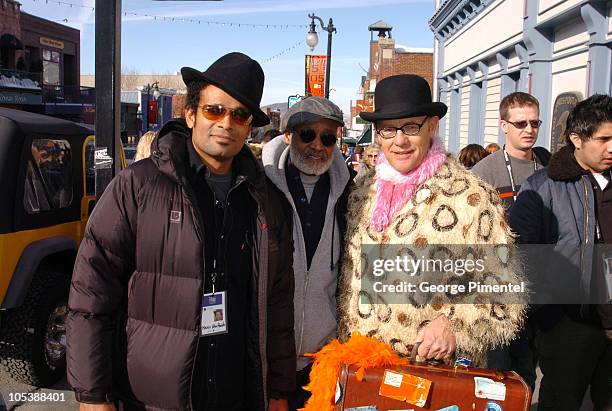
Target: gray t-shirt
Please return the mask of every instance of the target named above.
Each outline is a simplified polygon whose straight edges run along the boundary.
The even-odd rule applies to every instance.
[[[476,175],[496,189],[505,205],[510,206],[514,203],[511,182],[507,166],[505,161],[503,149],[489,155],[477,163],[471,170]],[[518,159],[508,155],[510,162],[514,181],[515,191],[518,194],[520,187],[525,180],[535,172],[533,160],[528,160]],[[538,170],[544,167],[534,154],[536,161],[535,169]]]
[[[303,173],[300,172],[300,176],[305,193],[307,197],[309,203],[310,203],[315,187],[321,176],[317,175],[307,175]]]

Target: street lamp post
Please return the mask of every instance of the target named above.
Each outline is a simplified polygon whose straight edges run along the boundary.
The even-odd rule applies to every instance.
[[[314,14],[307,15],[311,20],[309,31],[306,38],[306,42],[312,51],[318,43],[318,35],[316,31],[315,19],[318,20],[320,25],[323,30],[328,32],[327,53],[326,73],[325,90],[325,98],[329,98],[330,82],[331,57],[332,39],[332,34],[337,31],[333,24],[332,18],[330,18],[327,26],[325,26],[323,20]]]
[[[152,89],[153,91],[153,97],[157,100],[160,96],[159,85],[158,81],[156,81],[152,84],[147,84],[146,89],[147,89],[146,110],[146,115],[145,113],[146,121],[146,130],[148,133],[149,129],[149,109],[150,93]]]

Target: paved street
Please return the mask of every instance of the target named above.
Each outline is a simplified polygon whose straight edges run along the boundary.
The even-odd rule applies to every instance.
[[[26,385],[17,383],[12,380],[2,371],[0,371],[0,410],[3,410],[1,398],[4,399],[6,410],[34,411],[41,410],[65,411],[78,409],[78,405],[71,390],[70,391],[65,380],[61,381],[52,388],[48,389],[41,389]],[[64,394],[65,401],[55,402],[48,401],[42,402],[13,402],[9,401],[12,393],[14,397],[14,393],[43,393],[48,394],[53,393],[60,394]]]

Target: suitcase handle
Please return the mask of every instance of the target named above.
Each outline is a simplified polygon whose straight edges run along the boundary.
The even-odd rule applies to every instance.
[[[421,364],[426,363],[432,365],[451,365],[454,361],[453,359],[449,359],[448,361],[432,359],[427,360],[423,357],[418,355],[418,349],[422,342],[417,342],[413,345],[410,356],[410,361],[414,363],[419,363]]]

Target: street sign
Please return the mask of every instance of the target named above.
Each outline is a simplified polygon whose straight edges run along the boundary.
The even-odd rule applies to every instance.
[[[298,94],[296,95],[292,95],[288,97],[288,108],[292,107],[294,105],[304,99],[307,96],[303,96]]]
[[[292,107],[294,105],[300,101],[303,97],[299,95],[292,95],[288,97],[288,108]]]

